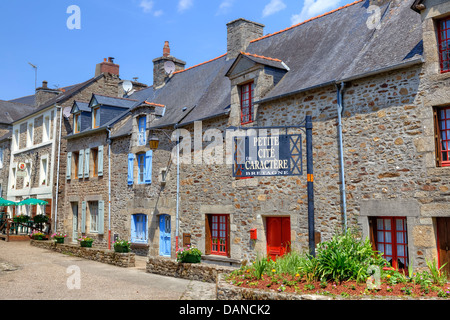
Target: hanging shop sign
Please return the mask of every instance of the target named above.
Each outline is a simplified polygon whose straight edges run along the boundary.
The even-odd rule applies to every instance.
[[[301,134],[284,134],[286,135],[251,136],[235,137],[234,159],[236,164],[233,167],[233,176],[242,178],[245,177],[268,176],[287,176],[302,175],[302,143]]]

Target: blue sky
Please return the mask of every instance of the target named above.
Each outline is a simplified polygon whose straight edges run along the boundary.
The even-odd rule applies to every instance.
[[[286,28],[292,25],[355,1],[353,0],[93,0],[54,0],[50,1],[22,0],[20,1],[0,1],[0,100],[8,100],[34,93],[35,81],[35,69],[27,63],[37,65],[37,81],[38,87],[45,79],[51,88],[62,87],[82,82],[94,76],[95,65],[108,57],[115,57],[115,63],[120,64],[120,77],[127,80],[137,76],[139,81],[150,85],[152,81],[153,59],[162,56],[164,41],[169,41],[172,55],[187,62],[186,68],[206,61],[226,53],[226,23],[238,18],[243,18],[265,24],[264,34],[272,33]],[[72,5],[76,5],[81,10],[78,20],[75,11],[67,9]],[[70,29],[68,23],[73,26],[79,21],[79,29]]]

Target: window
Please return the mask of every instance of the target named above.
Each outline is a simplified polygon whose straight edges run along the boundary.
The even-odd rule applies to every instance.
[[[131,218],[131,242],[136,243],[147,243],[148,238],[147,237],[147,215],[143,214],[133,214]]]
[[[146,144],[146,116],[142,116],[138,117],[138,132],[139,130],[138,137],[138,145],[142,145],[141,146]]]
[[[448,17],[439,21],[438,22],[438,37],[440,68],[442,73],[449,72],[450,70],[450,17]]]
[[[450,166],[450,129],[450,106],[445,108],[436,108],[434,111],[435,132],[436,162],[437,166]]]
[[[205,245],[206,243],[205,252],[206,254],[210,254],[226,256],[230,256],[229,227],[229,215],[221,214],[214,214],[212,215],[206,215],[206,238]]]
[[[46,141],[50,140],[50,116],[45,116],[44,119],[44,140]]]
[[[96,201],[92,201],[88,202],[89,206],[90,218],[90,232],[98,232],[99,223],[99,219],[98,202]]]
[[[139,154],[137,154],[138,170],[138,184],[142,184],[144,183],[145,169],[145,154],[143,153]]]
[[[93,148],[95,149],[91,149],[92,161],[92,173],[93,177],[99,176],[98,175],[98,148]]]
[[[252,122],[253,120],[252,114],[253,110],[254,86],[253,82],[241,86],[241,124],[244,124]]]
[[[14,146],[15,148],[13,149],[18,150],[19,148],[19,131],[17,128],[14,133]]]
[[[0,169],[4,168],[3,167],[3,156],[4,152],[3,149],[0,149]]]
[[[81,114],[79,113],[74,115],[74,133],[79,133],[81,130]]]
[[[74,152],[72,153],[73,163],[73,168],[72,172],[73,174],[73,178],[77,178],[78,177],[79,165],[79,159],[80,157],[79,152]]]
[[[31,122],[28,126],[27,135],[27,147],[33,145],[33,139],[34,127],[32,123]]]
[[[373,239],[377,250],[383,253],[383,257],[391,264],[391,266],[397,269],[406,269],[408,266],[408,253],[407,234],[406,217],[377,217],[372,221],[373,235]]]
[[[47,158],[45,157],[46,158],[41,158],[40,169],[40,182],[41,186],[46,186],[48,182],[47,179],[47,169],[48,171],[47,162]]]
[[[16,179],[16,168],[17,164],[13,164],[15,165],[11,168],[10,183],[11,189],[15,189]]]
[[[100,107],[95,107],[97,108],[93,108],[93,120],[92,127],[94,128],[98,128],[100,125]]]

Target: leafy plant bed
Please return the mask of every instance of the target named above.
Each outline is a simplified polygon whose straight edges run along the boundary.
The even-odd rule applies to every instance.
[[[231,284],[239,287],[253,289],[268,290],[278,292],[294,293],[302,295],[305,294],[313,294],[344,298],[377,297],[395,297],[428,298],[450,298],[450,283],[439,285],[432,285],[425,289],[422,285],[412,282],[392,284],[382,281],[379,289],[375,289],[369,290],[366,283],[359,283],[355,280],[345,281],[341,283],[331,282],[307,281],[303,278],[298,277],[287,274],[281,274],[272,276],[264,275],[259,280],[249,272],[241,269],[227,276],[226,281]]]
[[[406,270],[401,272],[394,270],[384,258],[382,253],[373,250],[369,240],[361,241],[355,233],[347,232],[343,234],[334,236],[331,240],[318,244],[315,256],[293,252],[288,253],[274,261],[265,257],[258,256],[251,265],[243,266],[226,277],[226,281],[232,285],[245,288],[269,290],[288,293],[329,295],[335,297],[352,298],[366,296],[405,297],[410,298],[450,298],[450,283],[447,276],[442,270],[443,266],[438,267],[436,261],[426,261],[429,270],[414,271],[410,264]]]

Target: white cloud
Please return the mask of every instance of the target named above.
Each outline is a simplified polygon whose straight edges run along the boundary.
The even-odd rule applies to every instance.
[[[154,1],[150,0],[141,0],[139,7],[141,7],[144,13],[151,13],[156,17],[157,17],[163,14],[163,12],[162,10],[152,11],[154,6]]]
[[[286,6],[283,0],[272,0],[264,7],[263,12],[263,17],[265,17],[273,14],[286,8]]]
[[[149,0],[141,0],[140,4],[139,5],[143,10],[144,13],[149,13],[153,9],[154,3],[153,1]]]
[[[293,25],[302,22],[311,18],[327,12],[333,9],[338,7],[340,0],[305,0],[302,10],[299,14],[295,14],[291,16],[291,22]]]
[[[193,6],[193,0],[179,0],[178,7],[178,11],[181,12],[186,10]]]
[[[217,13],[218,14],[223,14],[228,13],[233,5],[234,1],[235,0],[224,0],[220,3],[219,8],[219,9]]]

